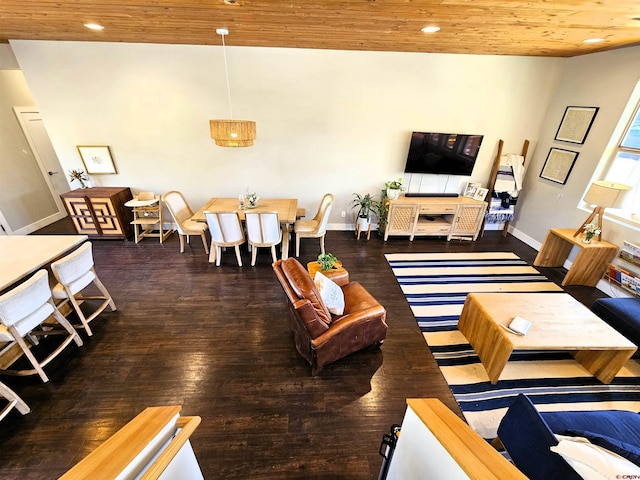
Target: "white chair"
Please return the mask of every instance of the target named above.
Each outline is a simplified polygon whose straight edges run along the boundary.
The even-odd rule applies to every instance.
[[[162,195],[162,202],[166,205],[176,224],[176,228],[179,236],[181,254],[185,250],[185,237],[188,244],[191,235],[198,235],[201,237],[204,247],[206,253],[209,254],[208,242],[206,238],[207,224],[202,222],[196,222],[190,218],[195,214],[180,192],[176,191],[169,191]]]
[[[220,266],[222,251],[222,247],[235,247],[236,254],[238,265],[242,267],[242,263],[239,245],[245,243],[245,237],[243,229],[237,213],[235,212],[211,212],[205,211],[204,213],[211,236],[211,246],[209,256],[209,263],[216,262],[216,266]]]
[[[83,345],[81,338],[73,327],[58,310],[53,301],[46,270],[39,270],[32,277],[13,289],[0,296],[0,321],[6,329],[0,331],[0,341],[17,343],[34,368],[27,370],[4,370],[4,373],[15,375],[32,375],[37,373],[45,384],[49,379],[42,368],[49,363],[56,357],[73,341],[79,346]],[[41,361],[37,359],[24,338],[37,345],[36,335],[47,336],[54,334],[63,334],[67,336],[57,348]],[[55,330],[51,324],[42,325],[51,317],[65,330]]]
[[[110,305],[111,312],[116,310],[116,306],[110,294],[98,277],[94,269],[94,264],[91,242],[85,242],[83,245],[70,254],[51,264],[51,268],[58,283],[54,287],[52,291],[53,299],[62,301],[57,304],[59,308],[66,303],[70,302],[87,334],[91,337],[92,333],[89,323]],[[79,300],[101,300],[103,301],[87,318],[80,307]],[[103,294],[100,296],[84,296],[79,293],[91,284],[92,284]]]
[[[309,220],[303,219],[295,221],[294,226],[294,233],[296,237],[296,257],[299,257],[300,241],[301,238],[320,238],[320,243],[321,253],[325,253],[324,239],[329,216],[335,197],[331,194],[325,194],[321,202],[318,210],[314,218]]]
[[[255,266],[257,255],[257,249],[260,247],[270,247],[272,255],[273,263],[277,260],[276,250],[275,246],[281,243],[282,239],[282,229],[280,225],[277,212],[247,212],[245,214],[245,221],[247,232],[248,243],[252,248],[252,260],[251,265]]]
[[[15,407],[23,416],[31,411],[29,406],[11,389],[7,386],[4,383],[0,382],[0,396],[4,397],[9,403],[8,403],[0,413],[0,420],[6,417],[7,414]]]

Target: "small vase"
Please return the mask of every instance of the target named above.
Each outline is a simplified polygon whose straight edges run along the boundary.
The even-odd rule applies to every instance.
[[[585,236],[582,241],[584,243],[591,243],[592,240],[594,236],[594,234],[588,235],[590,234],[585,234]]]

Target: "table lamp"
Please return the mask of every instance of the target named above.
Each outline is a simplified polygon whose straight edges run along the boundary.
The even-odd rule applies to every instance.
[[[597,215],[597,225],[600,230],[598,234],[598,241],[601,241],[602,224],[602,220],[605,208],[609,208],[617,206],[621,201],[625,195],[632,187],[627,185],[599,180],[592,183],[584,198],[584,202],[595,206],[594,210],[576,231],[573,236],[575,237],[582,233],[585,225],[589,224]]]

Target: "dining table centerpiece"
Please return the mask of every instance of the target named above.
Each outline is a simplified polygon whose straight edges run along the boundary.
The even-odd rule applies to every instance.
[[[260,198],[255,192],[251,192],[247,194],[246,194],[245,198],[248,204],[247,207],[252,209],[257,207],[258,202]]]

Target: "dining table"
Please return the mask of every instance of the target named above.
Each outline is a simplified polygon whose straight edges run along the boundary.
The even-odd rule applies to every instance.
[[[282,252],[282,259],[288,258],[289,242],[289,234],[292,226],[296,220],[298,199],[260,198],[256,207],[252,209],[248,207],[240,208],[240,203],[238,198],[211,198],[206,204],[193,215],[192,220],[202,222],[206,222],[206,218],[204,212],[208,211],[213,212],[237,212],[241,221],[245,221],[245,211],[266,212],[277,212],[279,221],[283,229]]]

